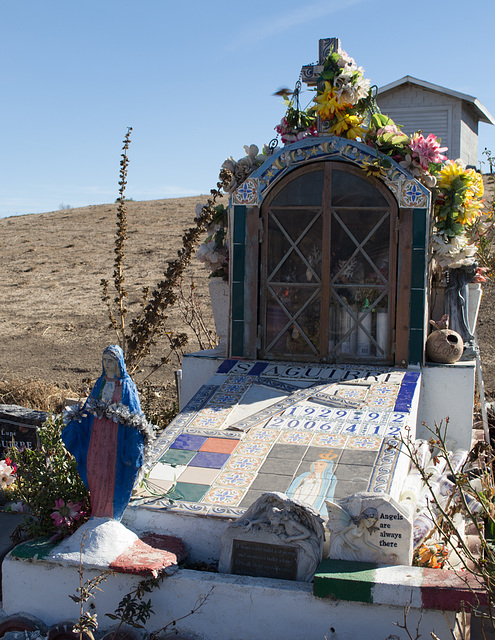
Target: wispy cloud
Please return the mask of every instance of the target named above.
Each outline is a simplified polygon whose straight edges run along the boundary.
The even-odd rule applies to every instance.
[[[233,51],[244,47],[249,46],[271,37],[278,35],[287,30],[295,26],[301,26],[302,24],[310,22],[357,4],[364,2],[366,0],[320,0],[318,1],[302,5],[293,11],[283,12],[272,18],[267,14],[262,22],[258,21],[249,25],[235,34],[235,40],[233,39],[226,45],[227,51]]]

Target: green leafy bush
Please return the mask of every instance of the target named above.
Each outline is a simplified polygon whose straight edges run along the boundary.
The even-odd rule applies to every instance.
[[[11,448],[7,455],[16,467],[16,486],[17,496],[27,510],[23,530],[28,538],[50,535],[56,538],[62,538],[72,533],[86,520],[90,510],[89,503],[89,494],[78,474],[75,459],[66,451],[60,436],[63,425],[62,415],[48,419],[38,430],[39,446],[37,450]]]

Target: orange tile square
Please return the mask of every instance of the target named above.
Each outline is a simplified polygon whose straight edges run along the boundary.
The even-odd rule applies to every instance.
[[[239,443],[241,440],[235,439],[217,438],[209,437],[200,448],[199,451],[219,453],[226,453],[231,454]]]

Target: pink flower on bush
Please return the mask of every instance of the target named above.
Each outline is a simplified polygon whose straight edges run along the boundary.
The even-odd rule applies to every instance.
[[[441,147],[437,137],[430,133],[426,138],[422,134],[416,133],[411,138],[409,145],[411,149],[413,158],[418,160],[423,170],[428,170],[430,163],[436,164],[443,162],[448,158],[442,152],[447,151],[448,147]]]
[[[56,527],[70,526],[74,522],[80,519],[83,515],[82,508],[82,504],[79,502],[75,504],[71,501],[66,503],[62,498],[55,501],[55,510],[51,515],[51,517],[54,521]]]

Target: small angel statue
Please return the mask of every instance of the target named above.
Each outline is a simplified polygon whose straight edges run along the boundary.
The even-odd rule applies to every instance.
[[[328,516],[326,526],[331,533],[328,558],[355,561],[367,561],[376,562],[385,560],[386,553],[377,545],[372,542],[371,537],[374,532],[378,532],[379,528],[375,526],[379,518],[378,510],[373,507],[365,508],[357,517],[353,517],[339,505],[330,501],[326,501]]]

